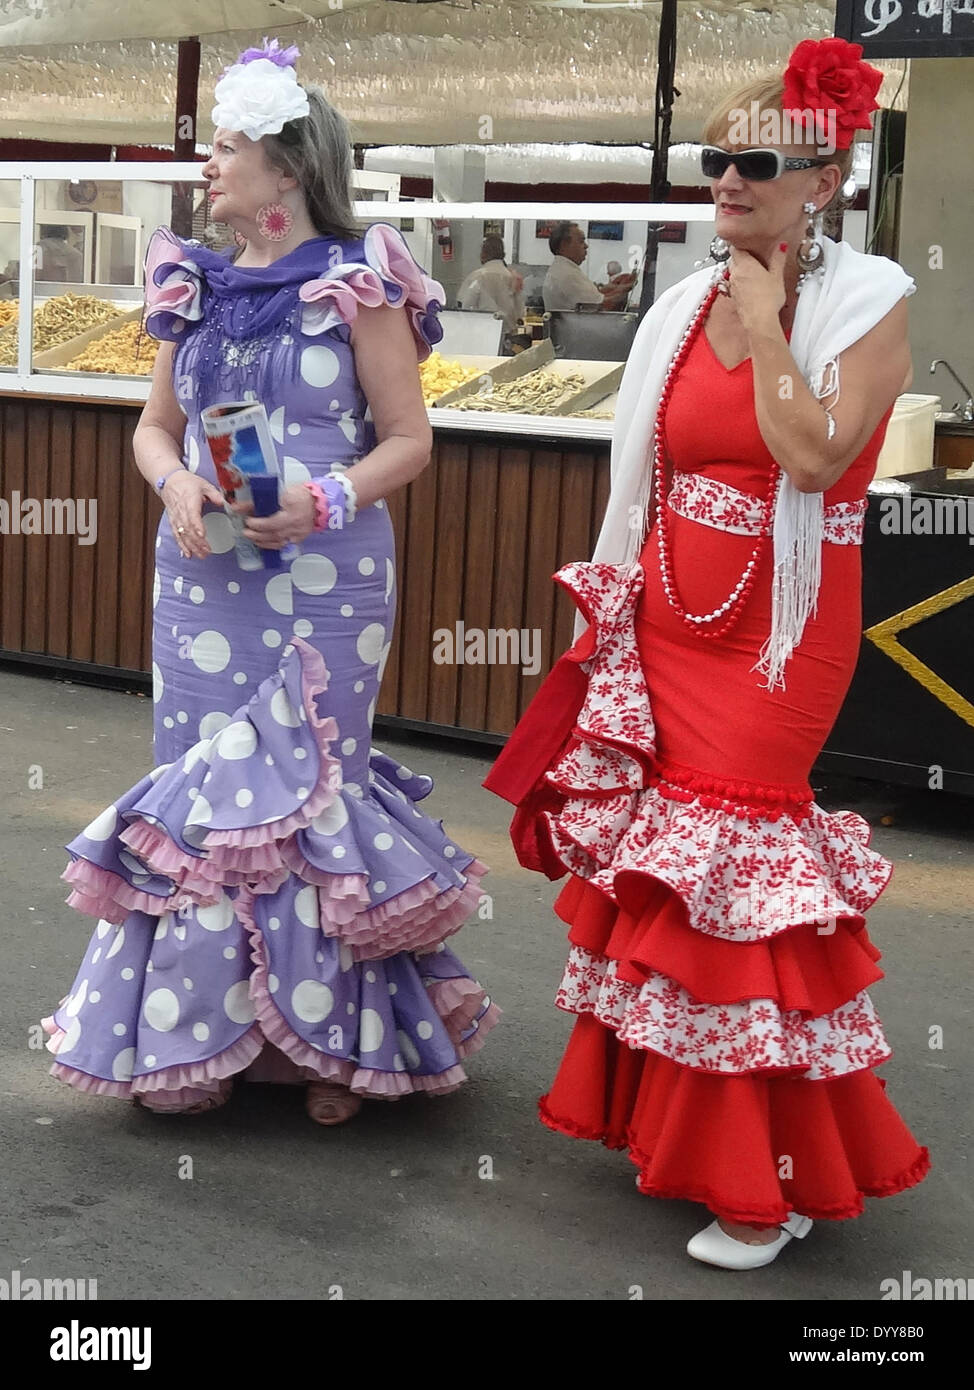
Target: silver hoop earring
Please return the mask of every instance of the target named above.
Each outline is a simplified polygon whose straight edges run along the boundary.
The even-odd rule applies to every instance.
[[[800,274],[798,285],[799,290],[807,277],[819,269],[823,265],[824,249],[822,241],[818,239],[816,225],[817,208],[814,202],[808,201],[803,204],[803,210],[809,219],[805,235],[796,252],[796,261]]]

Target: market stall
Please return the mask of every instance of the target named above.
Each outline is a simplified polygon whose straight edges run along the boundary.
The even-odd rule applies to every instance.
[[[526,309],[516,350],[504,354],[498,318],[445,309],[445,337],[420,373],[435,438],[431,464],[416,481],[389,500],[398,550],[399,614],[376,715],[382,722],[501,743],[570,641],[574,609],[551,575],[563,564],[590,556],[608,494],[613,409],[626,349],[603,358],[584,355],[584,313],[572,325],[575,356],[557,355],[551,315]],[[0,562],[0,658],[133,686],[145,684],[151,666],[153,543],[159,507],[132,465],[131,440],[147,390],[155,343],[142,331],[139,286],[39,282],[31,273],[31,235],[40,204],[66,172],[38,165],[19,171],[22,187],[18,292],[0,326],[0,419],[4,497],[64,504],[45,521],[9,509]],[[694,255],[711,216],[707,206],[387,203],[380,217],[402,227],[421,264],[434,236],[432,218],[530,228],[531,235],[558,217],[579,222],[603,257],[620,243],[600,245],[593,231],[623,229],[622,253],[645,246],[644,225],[651,216],[683,225],[687,241],[676,249],[685,260]],[[974,462],[974,433],[957,421],[940,425],[923,452],[891,431],[892,468],[903,473],[925,472],[948,488],[947,473]],[[75,176],[132,184],[123,199],[128,208],[166,198],[171,180],[199,180],[199,166],[115,166],[72,166]],[[877,680],[886,691],[905,681],[921,685],[920,701],[942,702],[942,686],[917,681],[917,666],[899,663],[868,636],[853,708],[875,708]],[[865,548],[868,624],[888,619],[886,566],[910,570],[914,583],[930,583],[929,568],[918,569],[882,540]],[[955,765],[946,771],[958,788],[974,786],[974,724],[967,693],[937,710],[957,722]],[[844,718],[833,751],[886,776],[921,767],[922,757],[867,754],[870,743]],[[592,343],[625,341],[625,313],[592,315]],[[951,555],[940,545],[945,590],[960,580],[970,552],[962,535]],[[84,500],[97,506],[97,540],[85,543],[78,530]],[[303,476],[298,450],[281,440],[288,480]],[[657,281],[659,290],[692,268],[675,258]],[[882,492],[871,498],[868,536],[876,531]],[[940,621],[947,645],[959,646],[951,615]],[[909,749],[912,723],[888,738]],[[358,215],[377,221],[375,203],[359,203]],[[912,722],[914,700],[892,702]]]

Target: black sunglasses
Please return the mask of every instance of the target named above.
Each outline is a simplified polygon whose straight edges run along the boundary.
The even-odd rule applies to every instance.
[[[701,169],[706,179],[720,179],[733,162],[741,179],[752,182],[778,179],[786,170],[799,170],[825,165],[829,160],[807,157],[787,157],[778,150],[762,148],[731,152],[716,146],[704,145],[700,151]]]

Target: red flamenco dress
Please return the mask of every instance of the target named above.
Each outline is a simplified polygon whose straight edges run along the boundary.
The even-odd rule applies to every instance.
[[[484,784],[517,805],[511,834],[521,863],[554,879],[569,875],[554,910],[569,926],[570,954],[556,1003],[577,1018],[555,1081],[540,1102],[541,1121],[556,1131],[629,1151],[644,1194],[699,1201],[723,1219],[772,1228],[794,1211],[821,1220],[861,1215],[864,1196],[889,1196],[921,1181],[931,1163],[891,1103],[874,1069],[892,1054],[866,989],[883,976],[863,916],[887,884],[893,866],[868,846],[870,828],[853,812],[827,813],[814,802],[808,778],[851,682],[860,643],[860,544],[866,494],[889,417],[826,496],[819,605],[785,668],[785,689],[768,690],[753,668],[770,630],[773,550],[759,538],[776,466],[758,430],[750,359],[727,370],[699,330],[674,380],[663,428],[672,477],[665,502],[671,586],[687,613],[708,615],[730,595],[758,546],[753,587],[725,636],[703,637],[671,607],[661,579],[657,515],[637,565],[570,564],[555,576],[580,607],[590,626],[553,669]]]

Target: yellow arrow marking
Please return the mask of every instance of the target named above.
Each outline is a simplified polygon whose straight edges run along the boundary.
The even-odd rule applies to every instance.
[[[972,576],[865,630],[864,635],[961,719],[974,727],[974,705],[898,642],[897,634],[953,606],[974,595],[974,576]]]

